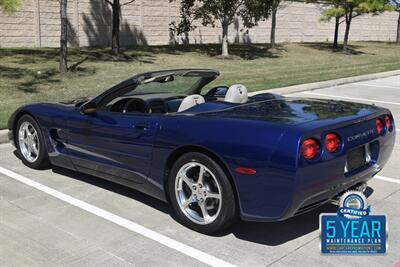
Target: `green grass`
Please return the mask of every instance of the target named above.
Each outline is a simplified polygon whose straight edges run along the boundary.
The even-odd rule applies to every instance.
[[[234,45],[230,47],[234,59],[219,59],[215,57],[219,49],[219,45],[205,45],[166,47],[137,47],[126,50],[123,58],[115,59],[108,53],[108,49],[90,48],[69,50],[69,65],[81,62],[74,71],[63,76],[57,73],[58,61],[58,49],[0,49],[0,129],[5,128],[8,117],[19,106],[26,103],[70,99],[74,97],[96,95],[118,82],[130,77],[134,74],[146,71],[173,68],[193,68],[197,67],[219,69],[223,75],[212,84],[224,84],[243,83],[251,91],[267,89],[365,74],[400,69],[400,46],[391,43],[375,42],[354,42],[350,54],[333,51],[328,43],[313,43],[283,44],[273,51],[268,50],[262,45]]]

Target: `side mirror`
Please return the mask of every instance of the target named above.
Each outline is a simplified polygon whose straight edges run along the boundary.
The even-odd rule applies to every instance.
[[[95,115],[96,113],[97,105],[93,102],[88,102],[84,104],[83,104],[80,109],[83,114],[90,115]]]

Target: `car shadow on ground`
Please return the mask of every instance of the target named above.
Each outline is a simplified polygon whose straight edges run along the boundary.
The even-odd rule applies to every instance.
[[[328,203],[323,205],[316,209],[307,213],[293,217],[285,221],[269,222],[250,222],[240,221],[233,225],[226,230],[214,235],[216,237],[222,237],[232,234],[239,239],[255,243],[271,246],[275,246],[280,245],[315,231],[319,228],[319,215],[322,213],[336,213],[337,209],[337,205]],[[54,166],[50,169],[55,173],[75,179],[104,189],[135,200],[145,204],[170,216],[175,219],[175,217],[169,204],[161,201],[145,194],[125,186],[96,177],[59,167]],[[365,193],[368,198],[373,193],[373,189],[368,187]],[[14,150],[14,154],[18,157],[18,153]]]
[[[298,238],[319,229],[319,215],[322,213],[336,213],[337,209],[337,205],[328,203],[323,205],[316,209],[307,213],[293,217],[285,221],[271,222],[250,222],[240,221],[224,231],[214,235],[216,237],[221,237],[232,234],[237,238],[251,242],[271,246],[277,246]],[[130,198],[145,204],[153,208],[169,215],[175,219],[175,217],[169,204],[168,204],[138,191],[125,186],[96,177],[62,168],[53,166],[52,169],[55,173],[66,176],[104,189]],[[367,197],[372,194],[373,190],[369,186],[366,192]]]
[[[168,204],[161,201],[138,191],[122,185],[112,182],[93,176],[81,173],[67,169],[59,167],[53,166],[51,170],[55,173],[75,179],[104,189],[115,193],[135,200],[145,204],[164,213],[171,214],[172,211]]]
[[[277,246],[298,238],[319,229],[319,215],[322,213],[335,213],[337,210],[337,206],[329,203],[321,206],[317,209],[301,215],[296,216],[284,221],[270,222],[245,222],[241,221],[230,228],[229,232],[239,239],[270,246]]]

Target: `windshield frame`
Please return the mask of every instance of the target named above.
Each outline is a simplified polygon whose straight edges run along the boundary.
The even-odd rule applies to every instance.
[[[136,75],[131,78],[124,81],[118,84],[96,97],[91,102],[95,103],[97,107],[101,107],[113,99],[117,97],[121,96],[130,91],[134,91],[138,85],[142,84],[146,80],[152,79],[156,80],[163,77],[172,76],[180,76],[197,77],[201,78],[184,93],[188,95],[195,94],[200,94],[203,87],[214,80],[218,77],[220,73],[218,71],[209,69],[178,69],[176,70],[169,70],[150,72],[145,73]]]

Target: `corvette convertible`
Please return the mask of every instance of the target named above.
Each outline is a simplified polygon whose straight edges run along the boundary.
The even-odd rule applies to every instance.
[[[20,107],[9,119],[9,134],[23,163],[32,168],[45,168],[52,165],[59,166],[105,179],[136,189],[170,204],[177,220],[188,227],[200,232],[210,234],[227,227],[239,219],[250,221],[280,221],[311,210],[333,200],[349,189],[362,190],[373,176],[381,170],[390,157],[395,141],[395,128],[392,113],[387,109],[371,105],[339,101],[285,97],[268,93],[249,96],[246,87],[242,84],[211,86],[219,75],[218,71],[206,69],[180,69],[150,72],[133,76],[95,97],[82,98],[67,102],[30,104]]]

